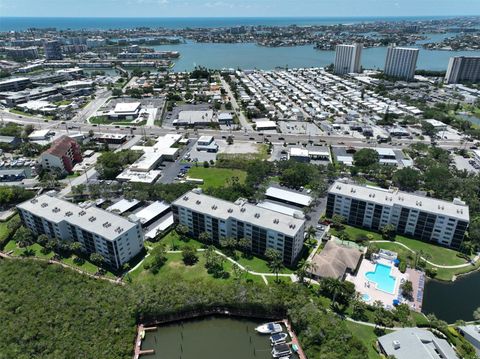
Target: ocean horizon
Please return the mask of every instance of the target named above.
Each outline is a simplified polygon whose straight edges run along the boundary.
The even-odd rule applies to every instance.
[[[55,28],[59,30],[83,30],[97,29],[101,30],[144,27],[178,29],[189,27],[201,28],[212,27],[255,26],[261,25],[272,26],[280,26],[297,25],[301,26],[318,25],[348,24],[379,21],[415,21],[478,16],[476,15],[453,15],[449,16],[390,16],[350,17],[10,17],[0,16],[0,32],[17,31],[22,31],[32,28]]]

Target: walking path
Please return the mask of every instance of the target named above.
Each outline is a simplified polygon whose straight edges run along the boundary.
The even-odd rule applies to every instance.
[[[472,262],[474,263],[468,263],[456,265],[440,265],[432,262],[422,257],[420,258],[423,260],[427,263],[435,267],[447,269],[454,269],[467,267],[475,264],[480,258],[480,254],[478,254],[473,258]],[[399,242],[394,242],[386,240],[373,240],[375,241],[371,241],[371,243],[395,243],[403,247],[413,253],[417,252],[413,250],[404,244]]]

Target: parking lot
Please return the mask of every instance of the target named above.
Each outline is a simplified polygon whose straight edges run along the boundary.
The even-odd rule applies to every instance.
[[[285,134],[303,134],[315,136],[316,135],[321,135],[325,133],[313,123],[296,121],[279,121],[278,126],[281,132]]]
[[[459,155],[453,155],[453,158],[456,166],[458,170],[465,170],[469,172],[476,173],[480,171],[480,164],[473,159],[467,158],[465,158]]]

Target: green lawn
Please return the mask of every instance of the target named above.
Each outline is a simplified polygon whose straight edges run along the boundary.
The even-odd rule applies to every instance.
[[[251,258],[246,258],[242,256],[240,252],[238,252],[236,261],[251,271],[263,273],[271,273],[266,260],[256,257],[252,256]],[[289,274],[293,273],[292,269],[284,268],[279,272],[282,273]]]
[[[421,250],[431,255],[430,261],[436,264],[443,265],[455,265],[467,263],[463,258],[457,256],[457,251],[447,248],[428,243],[413,239],[400,236],[397,236],[396,241],[401,243],[407,246],[415,251],[419,251]]]
[[[58,101],[53,103],[58,106],[67,105],[71,104],[73,102],[70,100],[61,100],[63,101]]]
[[[188,239],[188,241],[181,241],[179,236],[174,229],[165,236],[159,241],[154,243],[150,242],[146,242],[144,246],[153,248],[160,244],[164,244],[167,250],[171,250],[174,245],[177,247],[176,250],[181,250],[184,246],[189,245],[197,249],[203,248],[205,244],[195,239]],[[264,273],[270,273],[270,269],[268,268],[267,261],[261,258],[253,256],[251,257],[245,258],[240,251],[236,252],[237,257],[235,260],[239,263],[247,268],[251,271],[259,272]],[[280,273],[290,274],[294,272],[288,268],[283,268]],[[221,247],[216,249],[222,251]]]
[[[346,324],[349,330],[352,332],[353,336],[360,340],[366,347],[368,351],[368,359],[376,359],[381,358],[378,352],[374,349],[373,345],[376,343],[377,337],[373,330],[375,328],[347,321]]]
[[[151,282],[156,280],[168,278],[168,279],[176,281],[188,280],[209,281],[233,281],[232,271],[232,264],[228,261],[224,261],[224,268],[231,275],[227,278],[215,278],[206,271],[205,264],[205,258],[203,253],[199,252],[198,255],[199,260],[195,265],[187,266],[182,262],[182,253],[173,253],[167,254],[167,262],[162,267],[157,274],[153,274],[149,271],[144,269],[144,264],[149,262],[152,259],[149,257],[136,269],[129,274],[134,281],[145,282]],[[258,276],[246,275],[245,278],[258,283],[263,283],[262,277]]]
[[[10,217],[7,221],[1,222],[0,223],[0,250],[2,246],[9,237],[11,235],[10,231],[8,227],[8,223],[16,217],[18,217],[18,214],[13,215],[15,216]]]
[[[395,242],[392,242],[393,246],[388,245],[389,248],[385,248],[382,243],[376,243],[379,247],[393,250],[398,252],[402,252],[403,247],[394,243],[396,242],[401,243],[416,251],[423,251],[431,256],[430,261],[436,264],[443,265],[455,265],[467,263],[463,258],[457,257],[457,251],[430,243],[405,237],[398,234],[395,238]],[[371,231],[346,225],[345,228],[345,232],[349,234],[350,237],[353,241],[359,235],[371,235],[374,240],[383,240],[381,234]],[[336,233],[333,229],[332,234]]]
[[[200,167],[192,167],[188,172],[188,176],[194,178],[199,178],[204,180],[203,188],[216,187],[221,187],[225,185],[227,179],[234,177],[238,178],[240,183],[244,183],[246,176],[246,172],[241,170],[233,169],[229,169],[209,167],[207,168],[199,166]]]
[[[146,242],[145,245],[147,247],[151,247],[153,248],[163,243],[166,247],[166,250],[173,250],[175,245],[177,247],[176,250],[181,250],[184,246],[188,245],[198,249],[204,247],[203,243],[202,243],[197,240],[189,238],[187,241],[182,241],[176,231],[172,230],[157,242]]]
[[[98,267],[91,263],[85,260],[83,264],[78,264],[74,262],[74,256],[70,256],[72,257],[62,259],[62,262],[78,268],[86,272],[91,274],[95,274],[98,270]],[[110,273],[111,277],[112,276],[114,275]]]
[[[34,256],[40,258],[46,259],[50,259],[53,257],[54,253],[52,252],[45,254],[41,252],[42,247],[38,244],[34,244],[24,248],[17,247],[16,243],[12,240],[10,240],[6,245],[4,249],[4,251],[8,253],[8,252],[13,251],[12,254],[14,256],[20,256],[27,250],[33,250],[34,252]]]

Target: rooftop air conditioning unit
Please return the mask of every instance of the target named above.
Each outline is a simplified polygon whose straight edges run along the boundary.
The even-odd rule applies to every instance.
[[[396,350],[400,348],[400,341],[396,340],[394,340],[392,344],[393,344],[393,348]]]

